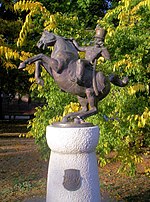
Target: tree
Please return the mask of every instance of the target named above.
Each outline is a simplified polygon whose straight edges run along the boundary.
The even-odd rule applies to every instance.
[[[98,1],[98,0],[75,0],[67,0],[63,1],[57,0],[48,1],[50,0],[45,1],[41,0],[38,2],[41,2],[47,9],[50,13],[54,14],[58,12],[64,14],[70,15],[71,13],[74,17],[76,15],[78,18],[80,22],[81,23],[79,24],[84,23],[86,27],[92,28],[94,29],[96,25],[96,21],[101,17],[103,17],[106,11],[109,7],[109,5],[111,2],[111,0],[107,1],[103,0]]]
[[[106,45],[108,47],[112,57],[111,62],[101,63],[99,64],[98,68],[109,74],[112,70],[121,75],[128,75],[129,79],[129,86],[123,89],[119,89],[114,86],[109,96],[99,104],[99,114],[93,118],[93,122],[100,125],[101,133],[100,141],[97,149],[101,156],[101,163],[105,164],[107,162],[106,155],[113,150],[117,153],[115,158],[120,160],[124,163],[120,169],[124,170],[128,170],[131,175],[135,172],[135,164],[139,162],[141,159],[139,155],[143,146],[148,146],[150,142],[149,135],[150,118],[149,103],[149,88],[150,42],[150,32],[149,28],[150,18],[150,8],[149,1],[142,0],[135,1],[127,0],[129,1],[122,0],[116,8],[109,10],[102,20],[98,22],[101,26],[107,28]]]
[[[149,85],[148,87],[149,79],[149,38],[150,34],[149,27],[149,22],[150,8],[148,0],[122,0],[105,14],[103,19],[96,22],[106,29],[107,33],[105,42],[111,55],[111,61],[104,62],[100,59],[96,68],[103,71],[109,75],[114,71],[121,76],[128,75],[129,79],[129,86],[123,89],[113,86],[110,94],[99,105],[99,113],[87,119],[89,121],[100,126],[101,134],[97,150],[100,155],[100,161],[101,165],[105,165],[108,161],[107,156],[111,151],[115,151],[115,158],[122,161],[122,170],[128,170],[132,175],[135,171],[135,164],[142,160],[139,155],[142,145],[147,146],[149,143],[149,126],[150,112],[148,107]],[[47,10],[40,2],[28,1],[20,1],[15,4],[15,10],[20,10],[27,13],[17,42],[18,47],[22,47],[24,50],[32,52],[24,52],[24,57],[19,59],[23,60],[37,52],[34,45],[36,39],[38,39],[40,33],[44,28],[57,34],[68,38],[73,37],[82,45],[88,44],[94,35],[94,30],[87,30],[87,21],[81,24],[78,16],[73,13],[60,13]],[[37,89],[39,97],[45,98],[47,104],[42,107],[38,107],[33,120],[29,122],[30,131],[26,136],[33,136],[42,149],[43,153],[47,153],[46,148],[45,129],[48,124],[61,119],[64,111],[66,113],[77,110],[81,107],[77,104],[70,103],[70,101],[76,102],[76,98],[68,94],[61,92],[47,73],[43,70],[42,74],[45,84],[44,88],[33,82],[31,90]],[[34,65],[26,68],[30,73],[34,71]],[[50,55],[50,49],[45,53]],[[35,40],[31,40],[33,35]],[[78,1],[82,4],[84,2]]]
[[[29,79],[29,75],[25,72],[21,72],[17,70],[17,66],[19,63],[19,58],[21,55],[17,49],[16,44],[15,44],[17,39],[22,25],[22,20],[18,19],[18,15],[15,13],[13,9],[14,1],[3,1],[0,5],[0,24],[1,28],[0,35],[0,53],[1,57],[0,64],[0,92],[4,92],[9,95],[14,96],[16,92],[22,94],[26,93],[25,94],[29,92],[29,87],[30,85],[28,81]]]

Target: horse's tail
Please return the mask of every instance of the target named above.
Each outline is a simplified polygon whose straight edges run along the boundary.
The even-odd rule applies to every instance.
[[[113,74],[112,73],[109,77],[110,82],[117,86],[122,87],[126,86],[127,85],[129,80],[128,77],[125,77],[121,80],[118,75]]]

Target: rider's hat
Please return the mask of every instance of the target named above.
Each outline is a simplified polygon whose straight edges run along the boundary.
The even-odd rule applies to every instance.
[[[99,26],[96,26],[96,30],[95,28],[96,33],[94,37],[97,38],[104,40],[104,38],[106,34],[106,30]]]

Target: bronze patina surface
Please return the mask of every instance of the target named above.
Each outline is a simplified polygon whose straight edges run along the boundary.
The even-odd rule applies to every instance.
[[[67,123],[60,122],[56,122],[51,125],[55,127],[59,128],[57,127],[66,128],[74,128],[87,127],[91,127],[94,125],[91,123],[86,122],[82,123],[77,123],[74,121],[75,122],[70,121],[72,122],[65,122]]]

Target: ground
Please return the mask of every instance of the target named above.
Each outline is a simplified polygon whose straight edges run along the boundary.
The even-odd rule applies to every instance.
[[[20,202],[28,198],[36,196],[45,197],[46,191],[46,182],[48,162],[43,161],[41,157],[37,147],[34,142],[34,139],[19,138],[20,130],[22,133],[26,132],[26,122],[6,122],[1,121],[0,124],[0,186],[1,187],[0,201],[5,202]],[[150,179],[147,172],[145,172],[150,166],[149,155],[144,155],[144,161],[138,165],[137,170],[137,174],[133,177],[129,177],[124,174],[118,174],[117,170],[120,164],[119,162],[115,162],[108,164],[102,168],[99,167],[99,173],[101,185],[101,191],[102,195],[107,195],[115,201],[130,202],[146,202],[150,201]]]

